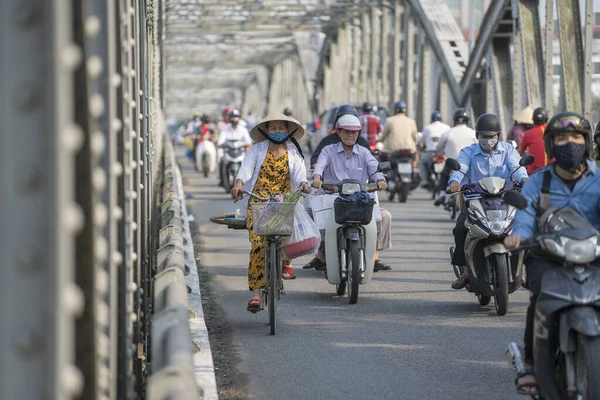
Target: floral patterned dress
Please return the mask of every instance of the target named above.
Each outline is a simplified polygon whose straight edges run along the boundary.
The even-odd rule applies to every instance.
[[[277,158],[269,151],[268,151],[260,170],[253,192],[259,196],[264,197],[271,197],[276,194],[281,194],[291,192],[290,174],[287,151],[283,156]],[[247,211],[247,227],[249,231],[249,239],[251,243],[251,247],[248,270],[249,290],[259,289],[265,287],[264,261],[265,251],[265,237],[255,235],[253,231],[252,218],[252,212],[250,204],[261,202],[261,201],[252,197],[249,201],[249,205]],[[283,266],[288,266],[291,262],[288,260],[283,260]]]

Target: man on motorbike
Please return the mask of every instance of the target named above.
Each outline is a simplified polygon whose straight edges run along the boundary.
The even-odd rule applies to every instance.
[[[361,129],[360,120],[354,115],[343,115],[336,123],[336,130],[341,139],[339,143],[327,146],[323,150],[319,157],[313,173],[313,187],[320,189],[323,182],[341,182],[345,179],[355,179],[366,183],[371,174],[377,182],[378,190],[385,190],[388,186],[382,173],[377,172],[378,163],[368,148],[357,145]],[[384,264],[379,258],[379,251],[391,247],[391,215],[387,210],[381,209],[381,231],[378,235],[374,271],[392,269],[389,265]],[[324,246],[322,246],[317,255],[310,263],[302,268],[306,269],[326,270]]]
[[[443,155],[447,158],[457,159],[459,153],[463,148],[468,146],[477,142],[476,134],[474,130],[468,126],[470,119],[469,115],[464,108],[459,108],[454,111],[453,118],[454,126],[443,134],[437,144],[436,149],[438,155]],[[451,173],[451,169],[447,165],[441,173],[437,189],[438,197],[434,203],[437,207],[445,202],[445,190]]]
[[[483,114],[478,119],[475,127],[478,143],[472,144],[460,150],[457,160],[461,167],[462,172],[454,171],[449,178],[450,192],[455,193],[460,191],[461,185],[468,182],[468,176],[471,182],[475,183],[486,177],[498,177],[508,180],[512,172],[516,170],[514,177],[522,183],[527,179],[528,175],[524,169],[519,169],[520,155],[510,143],[499,141],[501,129],[500,122],[497,116],[493,114]],[[451,263],[456,266],[466,266],[466,260],[464,252],[464,245],[468,231],[464,224],[467,217],[467,210],[463,209],[458,218],[453,233],[455,240],[455,248]],[[452,289],[463,289],[469,282],[468,270],[466,267],[462,276],[452,283]]]
[[[420,146],[423,150],[423,155],[419,164],[421,177],[421,180],[425,182],[429,182],[430,177],[433,172],[433,165],[436,154],[437,145],[442,135],[450,129],[448,125],[442,122],[442,115],[438,110],[431,113],[431,123],[427,125],[423,128],[422,135],[420,141]],[[430,190],[435,190],[432,186]]]
[[[419,158],[417,151],[418,132],[415,120],[407,116],[407,104],[403,101],[397,101],[394,106],[395,115],[388,118],[379,141],[383,142],[385,151],[389,152],[400,149],[410,149],[415,155],[413,161],[413,170],[417,167]]]
[[[517,211],[513,232],[503,240],[507,248],[518,248],[522,240],[533,237],[539,230],[534,215],[541,216],[544,209],[554,206],[568,207],[576,211],[591,223],[596,229],[600,229],[600,173],[594,161],[589,157],[591,146],[590,140],[591,132],[590,123],[581,115],[571,112],[564,112],[555,115],[548,123],[544,138],[544,146],[548,157],[555,157],[555,161],[542,168],[523,186],[521,194],[528,200],[527,211]],[[517,390],[522,394],[537,394],[539,389],[533,368],[533,330],[536,302],[541,289],[542,277],[548,270],[561,267],[561,264],[533,255],[527,261],[527,288],[532,292],[527,313],[524,341],[525,370],[518,373]]]
[[[338,133],[334,128],[334,132],[330,135],[325,136],[321,141],[317,147],[313,152],[311,156],[311,167],[314,168],[317,162],[319,156],[324,147],[333,144],[339,143],[341,139]],[[353,115],[358,117],[357,111],[353,105],[349,104],[339,105],[336,111],[334,126],[336,128],[337,123],[341,116],[346,115]],[[357,144],[366,148],[370,150],[369,143],[366,139],[361,136],[359,136]]]
[[[362,127],[361,132],[361,136],[368,141],[371,149],[375,149],[377,144],[377,140],[379,135],[383,129],[380,118],[375,114],[375,108],[373,104],[369,102],[364,102],[362,106],[363,114],[359,118]]]
[[[247,150],[252,144],[252,140],[247,129],[239,124],[241,117],[240,111],[236,109],[232,109],[228,114],[228,118],[230,122],[220,133],[217,143],[217,147],[221,147],[226,141],[241,141]],[[220,181],[219,185],[223,186],[224,166],[222,160],[222,149],[219,153],[219,173]]]
[[[535,162],[527,167],[527,171],[530,175],[537,170],[547,164],[548,160],[544,147],[544,132],[545,132],[548,120],[548,113],[545,109],[540,107],[534,110],[533,117],[534,127],[526,131],[520,145],[520,152],[522,156],[526,152],[533,155],[535,158]]]

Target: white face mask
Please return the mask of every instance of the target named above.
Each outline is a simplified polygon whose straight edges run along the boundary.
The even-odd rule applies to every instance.
[[[478,139],[479,143],[481,147],[484,151],[488,151],[492,149],[496,146],[498,142],[498,138],[483,138],[483,137]]]

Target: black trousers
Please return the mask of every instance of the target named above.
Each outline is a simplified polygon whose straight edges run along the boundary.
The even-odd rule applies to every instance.
[[[438,194],[441,191],[445,191],[448,185],[448,181],[452,171],[447,164],[444,167],[443,171],[441,172],[438,184],[435,190]]]
[[[455,226],[453,230],[453,233],[455,241],[455,249],[452,260],[452,264],[459,266],[466,266],[466,258],[464,254],[464,247],[468,230],[465,226],[465,222],[467,217],[467,211],[463,210],[459,215]]]

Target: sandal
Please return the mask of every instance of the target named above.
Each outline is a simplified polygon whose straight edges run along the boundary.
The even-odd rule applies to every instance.
[[[314,269],[318,271],[322,271],[326,270],[326,263],[324,263],[319,259],[316,257],[303,267],[303,269]]]
[[[383,263],[381,260],[377,259],[374,264],[374,272],[376,272],[380,270],[391,270],[391,266]]]
[[[289,266],[283,266],[282,269],[282,279],[287,280],[291,280],[296,278],[295,272],[293,267]]]
[[[261,311],[262,307],[261,306],[261,300],[258,298],[253,298],[249,300],[247,306],[247,310],[253,313],[255,313],[259,311]]]
[[[539,393],[539,385],[537,381],[533,382],[523,382],[519,383],[520,379],[526,376],[531,376],[535,377],[536,375],[534,369],[525,369],[518,372],[515,379],[515,384],[517,387],[517,392],[522,395],[537,396]],[[526,390],[530,388],[536,389],[533,391]]]

